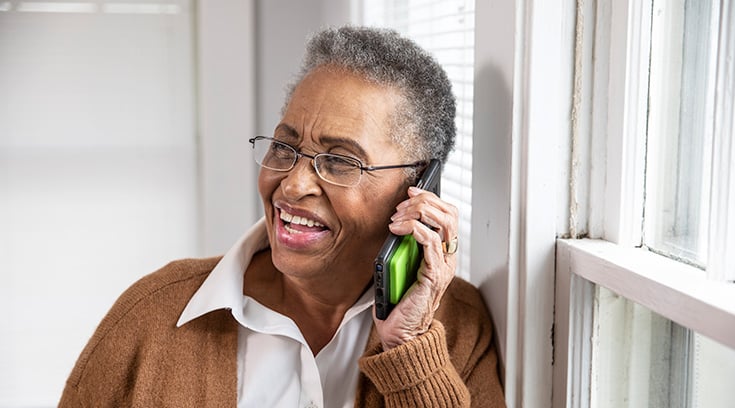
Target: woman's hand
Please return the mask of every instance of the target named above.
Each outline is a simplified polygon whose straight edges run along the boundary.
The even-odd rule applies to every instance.
[[[412,234],[417,243],[423,246],[423,258],[417,276],[417,280],[393,309],[386,320],[374,319],[384,350],[390,349],[426,332],[429,328],[443,295],[455,273],[458,255],[445,253],[442,242],[449,243],[458,236],[458,211],[456,207],[442,200],[433,193],[410,186],[408,193],[409,198],[398,205],[396,213],[391,217],[392,222],[389,226],[390,231],[399,236]]]

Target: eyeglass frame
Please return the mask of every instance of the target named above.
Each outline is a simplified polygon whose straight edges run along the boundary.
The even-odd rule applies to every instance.
[[[291,149],[295,154],[294,159],[288,169],[276,169],[263,165],[256,160],[257,165],[270,170],[282,172],[288,172],[292,170],[300,158],[305,157],[310,159],[311,164],[319,178],[331,184],[343,187],[353,187],[359,184],[361,177],[364,172],[370,172],[380,170],[403,168],[415,168],[427,165],[429,161],[419,161],[408,164],[382,165],[378,166],[370,165],[364,165],[362,161],[354,157],[350,156],[332,153],[319,153],[312,155],[303,152],[290,144],[274,139],[276,138],[265,136],[256,136],[248,140],[252,145],[255,150],[255,142],[259,140],[265,140],[285,146]],[[341,184],[327,179],[320,173],[315,161],[318,156],[332,156],[353,161],[357,164],[356,168],[360,170],[360,177],[355,184]]]

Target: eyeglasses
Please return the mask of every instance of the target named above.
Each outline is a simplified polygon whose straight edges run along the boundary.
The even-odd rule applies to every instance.
[[[261,166],[270,170],[286,172],[294,168],[299,158],[304,157],[309,158],[318,176],[325,181],[339,186],[350,187],[358,185],[363,172],[399,168],[414,168],[426,165],[424,161],[408,164],[377,166],[366,166],[359,160],[353,157],[328,153],[322,153],[311,155],[301,152],[291,145],[276,140],[270,137],[258,136],[248,140],[253,145],[255,161]]]

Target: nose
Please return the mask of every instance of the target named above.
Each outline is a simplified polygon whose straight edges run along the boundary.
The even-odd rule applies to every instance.
[[[294,166],[287,174],[285,178],[281,180],[280,186],[285,196],[290,199],[295,200],[311,195],[316,196],[321,195],[322,191],[320,183],[321,180],[314,167],[312,159],[302,156],[297,161]]]

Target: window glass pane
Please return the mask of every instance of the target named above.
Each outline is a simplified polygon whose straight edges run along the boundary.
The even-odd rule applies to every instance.
[[[727,347],[701,334],[694,333],[691,349],[693,364],[690,374],[691,390],[690,406],[694,408],[704,408],[735,407],[735,394],[733,394],[733,378],[735,378],[735,350]]]
[[[459,248],[459,262],[457,274],[465,279],[469,279],[470,261],[472,161],[472,132],[474,61],[474,0],[455,0],[447,1],[425,0],[397,0],[369,1],[362,1],[362,24],[392,28],[411,38],[431,53],[445,69],[452,84],[452,88],[457,101],[457,138],[454,152],[450,155],[442,176],[442,198],[457,206],[460,214],[459,239],[462,244]]]
[[[712,24],[713,0],[654,0],[653,18],[652,22],[646,193],[644,244],[658,252],[702,266],[706,264],[711,162],[711,140],[713,88],[715,62],[716,25]]]
[[[722,408],[735,406],[735,394],[731,393],[732,380],[735,376],[735,351],[703,336],[693,332],[661,316],[602,287],[597,286],[592,358],[591,405],[602,408],[637,407],[665,407]]]

